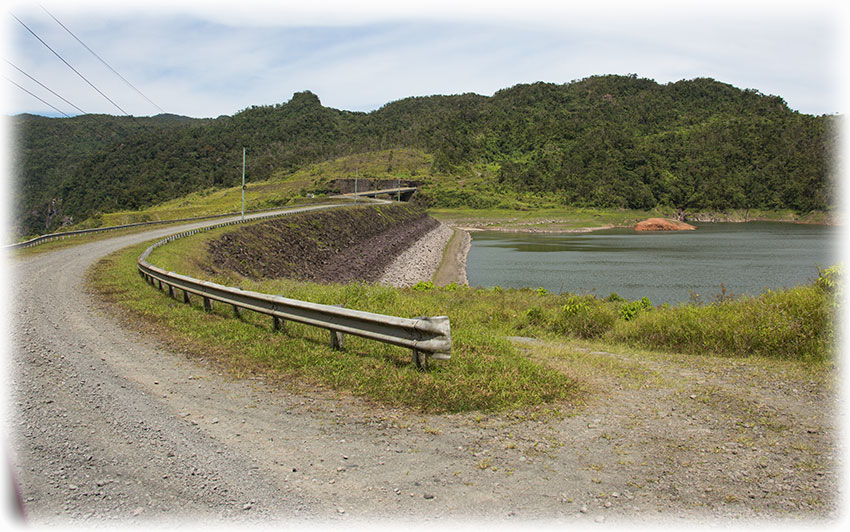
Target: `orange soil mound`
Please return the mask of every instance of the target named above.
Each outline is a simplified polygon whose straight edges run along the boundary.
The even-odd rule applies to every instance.
[[[651,218],[638,223],[633,227],[637,231],[666,231],[689,230],[695,230],[696,227],[686,223],[659,218]]]

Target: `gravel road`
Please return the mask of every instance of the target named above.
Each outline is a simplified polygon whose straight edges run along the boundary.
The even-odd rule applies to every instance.
[[[584,356],[630,370],[585,376],[596,391],[593,400],[560,418],[533,412],[519,414],[428,416],[376,406],[345,396],[272,388],[261,381],[237,380],[223,371],[124,327],[84,290],[84,274],[101,256],[137,242],[176,231],[172,228],[107,239],[61,250],[11,259],[15,285],[10,336],[9,452],[28,522],[35,524],[209,524],[280,521],[319,524],[385,522],[423,523],[456,519],[466,523],[699,523],[835,523],[839,513],[834,398],[828,386],[794,377],[764,379],[756,363],[719,361],[696,363],[684,357],[648,358],[629,353],[577,351]],[[537,341],[516,339],[533,356]]]

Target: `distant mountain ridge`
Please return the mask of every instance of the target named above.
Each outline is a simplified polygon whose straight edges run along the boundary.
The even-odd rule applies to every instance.
[[[255,181],[341,156],[392,148],[417,148],[434,156],[433,174],[462,176],[481,164],[499,166],[490,187],[499,193],[530,193],[557,197],[561,203],[602,207],[649,208],[660,205],[693,210],[720,210],[735,208],[790,209],[803,212],[831,209],[837,202],[832,177],[840,116],[810,116],[790,110],[783,99],[704,78],[662,84],[635,76],[595,76],[566,84],[536,83],[519,85],[498,91],[492,97],[470,94],[405,98],[369,113],[342,111],[322,106],[318,96],[308,91],[295,93],[288,102],[269,106],[253,106],[230,116],[204,120],[165,114],[146,118],[85,115],[68,119],[21,115],[9,118],[15,138],[16,230],[21,234],[50,232],[69,220],[80,221],[94,213],[144,207],[206,188],[237,185],[241,177],[241,148],[250,150],[248,178]],[[432,194],[432,201],[440,204],[440,194]]]

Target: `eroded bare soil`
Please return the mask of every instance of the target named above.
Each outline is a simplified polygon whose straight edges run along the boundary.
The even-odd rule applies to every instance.
[[[440,224],[419,209],[401,205],[387,205],[333,210],[277,219],[242,227],[208,244],[210,261],[215,269],[232,271],[253,279],[291,278],[324,283],[342,283],[358,280],[368,282],[375,282],[395,258],[420,238]]]

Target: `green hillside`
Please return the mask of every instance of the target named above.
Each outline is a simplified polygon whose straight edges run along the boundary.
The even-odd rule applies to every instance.
[[[502,90],[490,97],[471,94],[406,98],[367,114],[324,108],[315,94],[301,91],[284,104],[251,107],[231,116],[202,120],[160,116],[147,119],[94,116],[65,119],[24,116],[12,118],[19,157],[15,165],[19,234],[45,233],[94,214],[141,209],[192,193],[236,186],[241,181],[242,147],[248,147],[247,179],[251,182],[283,179],[328,161],[350,161],[377,153],[388,160],[381,177],[411,176],[425,183],[422,197],[430,206],[491,208],[515,203],[518,198],[544,198],[548,204],[588,207],[650,209],[660,206],[695,211],[721,211],[729,209],[790,209],[801,213],[831,209],[836,204],[831,165],[837,148],[838,116],[810,116],[790,110],[781,98],[740,89],[707,78],[663,84],[633,76],[598,76],[566,84],[533,83]],[[305,192],[322,192],[329,180],[313,175]],[[400,155],[423,152],[428,165],[405,163]]]

